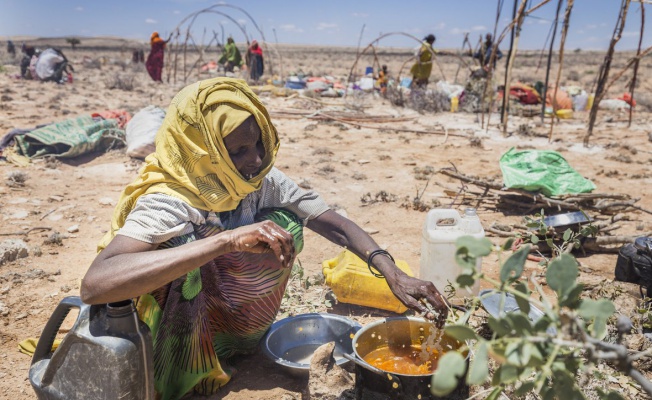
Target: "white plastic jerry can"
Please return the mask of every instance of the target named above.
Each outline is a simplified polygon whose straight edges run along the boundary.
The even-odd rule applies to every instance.
[[[444,295],[446,286],[450,283],[456,290],[456,294],[451,300],[460,300],[464,297],[477,296],[479,292],[479,284],[477,280],[472,288],[460,288],[455,281],[462,270],[455,260],[456,249],[456,240],[462,236],[468,235],[478,238],[484,237],[485,233],[480,220],[474,208],[466,208],[463,216],[453,209],[433,209],[428,212],[423,231],[420,264],[420,279],[432,281],[439,291]],[[480,272],[482,259],[477,259],[476,269]]]

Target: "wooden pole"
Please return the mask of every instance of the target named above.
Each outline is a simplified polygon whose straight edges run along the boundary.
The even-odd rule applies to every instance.
[[[173,81],[176,85],[177,71],[178,65],[179,45],[179,39],[180,33],[178,29],[176,29],[176,34],[174,44],[174,66]]]
[[[279,53],[280,68],[281,78],[281,82],[283,82],[285,78],[283,61],[280,51]],[[276,32],[275,28],[272,28],[275,40],[276,47],[278,48],[278,41]]]
[[[634,93],[636,85],[638,69],[640,61],[641,50],[643,37],[644,33],[645,19],[645,4],[641,2],[640,6],[641,12],[641,24],[639,40],[637,52],[637,58],[634,65],[634,70],[630,90],[632,102],[629,109],[628,128],[631,127],[633,106],[634,102]]]
[[[190,34],[190,26],[192,25],[189,25],[186,31],[186,36],[183,47],[183,72],[184,82],[186,82],[187,76],[186,72],[187,60],[187,50],[188,42]]]
[[[511,30],[513,26],[520,22],[522,25],[523,19],[520,15],[516,20],[511,21],[508,25],[503,31],[497,41],[494,37],[494,49],[491,56],[490,63],[492,66],[495,60],[496,50],[498,46],[506,36],[507,32]],[[540,3],[523,12],[522,15],[526,17],[550,1],[551,0],[542,0]],[[490,109],[493,108],[493,90],[490,93]],[[488,82],[491,82],[493,71],[493,69],[490,69],[487,79]],[[488,131],[491,114],[489,114],[486,127]],[[483,114],[483,127],[484,125],[484,112]],[[485,90],[485,94],[482,96],[486,96],[486,87]]]
[[[516,34],[517,26],[513,26],[511,30],[510,39],[510,45],[506,65],[503,100],[503,104],[501,116],[501,123],[506,127],[506,122],[509,105],[510,82],[511,74],[512,59],[515,54],[513,54],[514,48],[514,43]],[[514,0],[513,8],[513,12],[512,19],[515,20],[516,18],[518,0]],[[506,128],[504,128],[502,133],[506,133]]]
[[[564,48],[570,20],[570,18],[574,2],[574,0],[568,0],[566,9],[564,17],[564,21],[562,29],[562,34],[560,43],[559,58],[559,63],[555,87],[552,100],[553,114],[552,116],[550,130],[548,138],[549,142],[552,142],[552,138],[556,113],[556,97],[560,82],[561,76],[561,72],[563,68],[563,64]]]
[[[605,92],[605,88],[608,78],[615,46],[620,39],[625,26],[627,13],[631,0],[622,0],[619,14],[611,41],[603,63],[600,69],[598,76],[596,91],[593,104],[590,112],[588,129],[583,141],[585,147],[588,147],[590,138],[593,132],[593,130],[597,116],[598,108],[600,102],[604,96]]]
[[[506,135],[508,123],[508,108],[506,105],[506,98],[508,102],[509,92],[509,88],[511,84],[511,77],[512,69],[518,46],[520,36],[520,32],[523,24],[525,7],[528,1],[529,0],[522,0],[521,4],[518,10],[515,14],[515,18],[514,19],[518,21],[515,27],[513,46],[510,45],[510,52],[507,64],[507,69],[506,73],[505,86],[503,98],[502,123],[503,134]],[[494,54],[496,47],[492,53],[492,59],[494,58]],[[516,5],[516,0],[515,1],[515,7]]]
[[[360,46],[363,35],[366,25],[367,24],[363,24],[363,25],[360,32],[358,43],[356,51],[356,58],[355,62],[350,71],[349,77],[348,78],[348,82],[351,82],[353,79],[353,72],[356,66],[360,56]],[[346,91],[345,94],[346,96]]]
[[[460,55],[461,56],[463,55],[464,51],[464,45],[468,43],[470,47],[470,44],[468,38],[469,32],[465,32],[464,35],[464,39],[462,45],[462,51]],[[459,72],[462,66],[462,62],[458,62],[458,66],[453,83],[456,84],[457,84],[457,80]],[[473,55],[472,53],[471,56]]]
[[[652,47],[649,47],[644,50],[638,55],[630,59],[624,67],[616,74],[614,76],[610,81],[605,87],[605,91],[609,91],[609,90],[622,76],[630,68],[638,61],[647,56],[652,51]]]
[[[553,26],[552,37],[550,45],[549,50],[547,61],[546,73],[544,85],[542,95],[541,93],[542,98],[541,121],[543,122],[545,119],[545,111],[550,72],[552,56],[556,34],[558,23],[559,16],[563,2],[565,0],[559,0],[558,2],[555,19],[552,26]]]
[[[539,58],[535,72],[536,73],[538,73],[541,66],[545,51],[548,46],[550,40],[553,32],[556,28],[553,21],[550,26],[550,28],[546,37],[546,39],[540,53]]]
[[[493,75],[493,70],[490,70],[486,79],[486,82],[482,97],[480,100],[481,108],[481,127],[484,128],[485,112],[485,99],[487,95],[489,83],[490,83]],[[497,49],[496,39],[497,40],[496,36],[498,24],[502,10],[504,0],[498,0],[497,5],[496,16],[494,25],[493,36],[492,36]],[[484,58],[485,56],[482,51],[483,47],[483,38],[481,34],[477,45],[480,50],[482,59],[478,61],[482,69],[484,66]],[[488,127],[488,121],[487,123],[487,129]]]

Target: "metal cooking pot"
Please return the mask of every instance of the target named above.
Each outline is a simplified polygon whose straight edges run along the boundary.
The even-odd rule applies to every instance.
[[[343,355],[356,364],[356,378],[355,393],[356,399],[395,399],[399,400],[416,399],[443,399],[432,395],[430,388],[433,374],[411,375],[387,372],[375,367],[364,361],[364,357],[374,350],[384,347],[420,346],[431,335],[435,335],[444,351],[457,349],[461,346],[460,342],[446,336],[432,323],[422,318],[410,317],[393,317],[380,320],[365,326],[356,333],[352,341],[355,357]],[[457,398],[464,399],[468,398],[469,389],[462,378],[457,388],[448,398],[452,399]]]

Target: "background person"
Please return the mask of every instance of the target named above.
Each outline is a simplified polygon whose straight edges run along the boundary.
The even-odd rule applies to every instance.
[[[164,65],[164,55],[166,44],[172,39],[172,33],[167,40],[160,39],[158,32],[153,32],[150,40],[151,50],[147,58],[145,65],[150,77],[155,81],[162,82],[162,72]]]
[[[502,58],[502,54],[501,50],[496,47],[496,56],[491,64],[491,60],[493,49],[493,39],[491,33],[486,33],[485,40],[482,44],[480,49],[474,54],[474,58],[479,60],[485,70],[492,69],[496,67],[496,62]]]
[[[7,43],[7,53],[13,58],[15,57],[16,53],[15,46],[13,42],[14,41],[8,40]]]
[[[381,94],[381,95],[385,96],[389,79],[389,78],[387,65],[382,65],[381,69],[379,70],[377,80],[376,82]]]
[[[429,34],[424,39],[416,54],[417,62],[413,64],[410,71],[412,76],[412,85],[413,87],[425,89],[427,87],[428,81],[432,71],[433,60],[435,52],[433,45],[436,39],[433,34]]]
[[[432,283],[408,276],[397,267],[386,251],[381,250],[372,238],[357,225],[329,208],[317,193],[302,189],[274,166],[279,144],[277,132],[264,106],[242,79],[214,78],[188,85],[175,96],[156,138],[156,151],[148,156],[138,178],[126,187],[115,209],[110,230],[98,246],[101,251],[91,265],[81,284],[81,299],[90,305],[136,298],[139,317],[148,324],[153,334],[156,389],[162,399],[177,399],[192,391],[207,395],[213,393],[230,380],[233,370],[224,362],[231,356],[255,351],[261,338],[276,318],[296,255],[303,248],[303,226],[307,227],[331,241],[352,251],[364,259],[372,256],[371,264],[384,276],[394,294],[409,308],[425,313],[429,310],[418,300],[425,300],[439,311],[439,323],[446,317],[446,302]]]
[[[21,51],[23,54],[20,65],[20,74],[21,78],[26,79],[32,79],[32,75],[29,67],[32,61],[32,59],[37,53],[36,49],[32,46],[30,46],[23,44],[21,48]]]
[[[257,40],[252,40],[251,44],[248,49],[247,54],[247,64],[250,71],[250,76],[251,80],[257,83],[260,78],[264,72],[264,62],[262,49],[258,44]]]
[[[230,37],[227,39],[227,43],[224,47],[224,52],[218,62],[224,66],[226,72],[233,72],[235,66],[240,67],[243,63],[241,53],[234,42],[234,38]]]

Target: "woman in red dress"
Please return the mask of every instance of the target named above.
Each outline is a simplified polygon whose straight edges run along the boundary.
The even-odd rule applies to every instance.
[[[151,46],[151,50],[149,54],[145,65],[149,74],[154,81],[162,82],[162,72],[164,64],[164,52],[166,45],[171,39],[172,35],[166,40],[160,39],[158,32],[152,33],[150,42]]]

